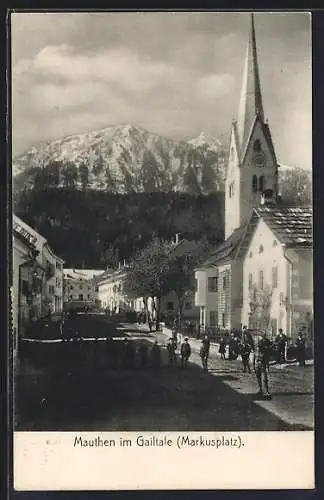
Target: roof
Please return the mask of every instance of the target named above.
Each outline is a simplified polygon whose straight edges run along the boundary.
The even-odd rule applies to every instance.
[[[247,226],[242,226],[234,231],[229,238],[220,245],[211,253],[205,262],[197,268],[202,268],[206,267],[215,266],[228,262],[235,258],[236,252],[245,232]]]
[[[298,248],[301,247],[313,247],[312,220],[312,207],[285,207],[278,205],[273,206],[260,206],[254,209],[258,216],[261,217],[268,226],[273,232],[281,243],[288,247]]]
[[[41,235],[34,229],[25,222],[20,218],[14,214],[13,215],[13,230],[25,236],[25,238],[29,240],[34,246],[40,246],[46,243],[46,238]]]
[[[184,255],[191,255],[200,254],[200,248],[196,241],[192,240],[182,239],[170,250],[169,255],[171,255],[174,257],[180,257]]]
[[[104,270],[80,269],[64,269],[64,278],[69,279],[90,280],[94,278],[96,276],[100,275],[104,273]]]
[[[300,249],[301,248],[309,248],[313,246],[312,225],[312,207],[287,207],[279,205],[264,205],[254,208],[249,219],[245,225],[235,230],[230,237],[212,252],[208,258],[199,268],[218,266],[232,260],[241,258],[245,253],[248,248],[258,222],[261,218],[276,236],[280,243],[288,248]]]
[[[33,242],[33,240],[26,235],[25,232],[23,232],[17,231],[14,227],[13,230],[13,237],[19,240],[36,256],[38,253],[38,252]]]

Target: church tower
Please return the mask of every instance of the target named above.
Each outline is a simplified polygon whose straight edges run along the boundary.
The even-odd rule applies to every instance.
[[[278,188],[278,166],[269,127],[264,117],[257,53],[254,20],[253,14],[251,14],[249,39],[247,47],[242,87],[237,119],[232,124],[227,172],[225,186],[225,238],[227,239],[233,232],[247,221],[253,207],[258,206],[264,196],[276,199]]]

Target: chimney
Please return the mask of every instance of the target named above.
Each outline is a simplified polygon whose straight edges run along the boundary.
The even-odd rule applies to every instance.
[[[179,233],[176,233],[175,238],[175,244],[178,244],[179,242]]]

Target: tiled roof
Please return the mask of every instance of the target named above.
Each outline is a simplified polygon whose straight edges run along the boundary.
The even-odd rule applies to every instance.
[[[220,245],[210,254],[208,258],[200,267],[206,267],[210,266],[217,265],[224,263],[234,258],[236,251],[241,240],[245,232],[246,226],[242,226],[234,231],[229,238]]]
[[[288,247],[310,247],[313,245],[312,226],[312,207],[283,207],[279,205],[275,205],[273,206],[261,206],[255,209],[255,212],[261,217],[276,236],[280,242]]]
[[[245,252],[248,246],[254,232],[258,218],[262,218],[281,243],[290,248],[295,248],[312,247],[313,243],[312,230],[312,207],[286,207],[279,205],[268,206],[263,205],[254,209],[247,224],[235,230],[230,237],[214,250],[207,259],[200,267],[205,267],[216,266],[237,258],[241,258]]]

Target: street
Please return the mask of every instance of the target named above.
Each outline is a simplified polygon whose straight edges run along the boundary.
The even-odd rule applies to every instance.
[[[211,345],[209,363],[209,373],[203,372],[199,356],[200,341],[191,339],[192,354],[188,370],[169,367],[165,346],[169,337],[161,332],[147,332],[145,328],[134,325],[114,323],[105,318],[105,336],[116,339],[126,337],[137,349],[143,340],[151,347],[156,339],[162,348],[162,363],[160,368],[149,366],[141,369],[137,361],[133,368],[119,366],[116,351],[114,355],[104,355],[111,344],[104,340],[82,340],[83,360],[86,348],[86,365],[72,350],[73,342],[59,344],[61,351],[55,351],[54,361],[49,364],[31,362],[31,358],[22,359],[15,386],[15,414],[16,430],[53,431],[123,431],[162,431],[189,430],[194,431],[233,430],[308,430],[313,428],[313,366],[270,366],[270,381],[273,400],[269,401],[258,400],[256,394],[258,389],[254,374],[243,374],[240,360],[233,361],[221,360],[218,353],[218,347]],[[96,318],[86,318],[90,338],[96,330]],[[53,348],[48,344],[45,349]]]

